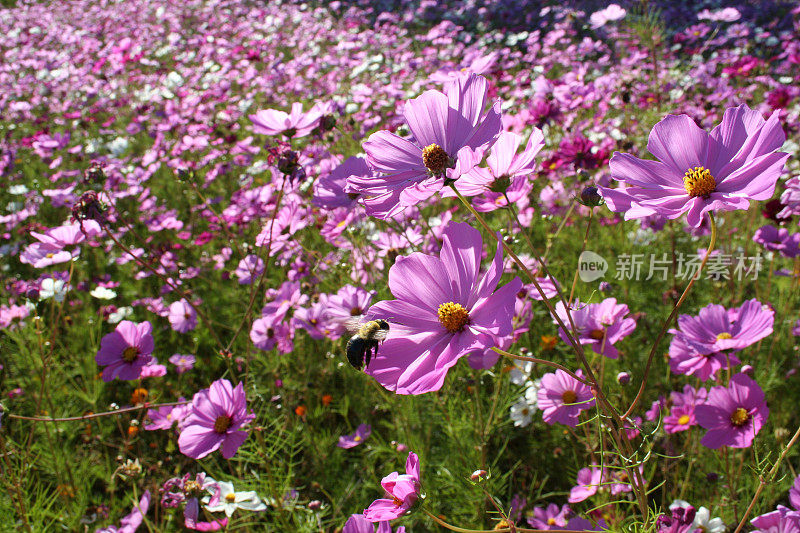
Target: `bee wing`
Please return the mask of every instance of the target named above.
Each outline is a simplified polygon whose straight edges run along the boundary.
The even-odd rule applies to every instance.
[[[379,330],[371,336],[373,337],[372,338],[377,341],[382,341],[386,339],[388,334],[388,330]]]
[[[364,315],[359,315],[347,319],[344,323],[345,327],[349,333],[354,334],[358,333],[359,329],[363,325],[364,321]]]

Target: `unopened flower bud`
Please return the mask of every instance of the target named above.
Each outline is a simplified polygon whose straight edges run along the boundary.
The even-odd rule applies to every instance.
[[[313,500],[308,503],[308,508],[311,510],[317,510],[321,508],[322,503],[318,500]]]
[[[753,375],[754,369],[751,365],[747,364],[741,367],[741,372],[747,375],[752,377]]]
[[[580,198],[580,202],[584,205],[588,207],[595,207],[603,204],[603,197],[599,193],[597,188],[593,186],[589,186],[584,188],[581,193]]]
[[[475,470],[470,476],[471,481],[476,482],[480,481],[486,478],[488,474],[487,471],[483,470]]]
[[[624,371],[618,373],[617,378],[618,383],[622,385],[626,385],[630,383],[631,377],[629,373]]]

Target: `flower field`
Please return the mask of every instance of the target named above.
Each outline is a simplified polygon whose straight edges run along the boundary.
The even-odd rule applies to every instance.
[[[648,533],[800,533],[800,352],[800,7],[789,1],[490,2],[406,0],[312,2],[239,0],[19,1],[0,7],[0,483],[0,531],[242,531],[355,533],[601,531]]]

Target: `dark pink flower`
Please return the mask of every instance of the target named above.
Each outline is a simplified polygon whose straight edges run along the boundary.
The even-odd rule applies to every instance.
[[[344,435],[340,437],[337,446],[341,448],[349,449],[362,444],[366,438],[368,438],[371,433],[371,426],[367,424],[360,424],[355,432],[350,435]]]
[[[755,436],[766,421],[769,413],[763,390],[749,377],[744,374],[737,374],[732,377],[728,386],[718,386],[711,389],[705,403],[696,407],[695,414],[698,424],[709,430],[700,442],[708,448],[716,449],[725,446],[736,448],[745,448],[750,446]]]
[[[776,183],[782,172],[788,154],[777,151],[786,139],[776,111],[765,121],[759,112],[752,110],[745,105],[726,110],[722,122],[709,134],[700,129],[691,118],[685,115],[668,115],[654,127],[649,136],[648,149],[658,160],[641,160],[629,154],[615,153],[610,162],[612,177],[628,185],[625,189],[599,188],[611,211],[625,212],[625,219],[640,218],[655,214],[674,219],[686,214],[688,225],[698,228],[706,212],[748,209],[750,200],[767,200],[773,195]]]
[[[168,319],[171,325],[172,329],[180,333],[185,333],[194,329],[197,325],[197,317],[196,312],[192,307],[184,298],[179,301],[175,302],[170,305]]]
[[[575,379],[561,369],[557,369],[555,373],[545,374],[541,379],[540,387],[537,394],[538,406],[542,411],[543,419],[548,424],[559,423],[573,427],[577,426],[579,416],[581,411],[592,408],[594,404],[594,397],[589,387]],[[579,369],[575,374],[582,378],[582,374]]]
[[[411,451],[407,458],[405,474],[392,473],[382,479],[381,484],[389,498],[375,500],[363,513],[364,518],[371,522],[381,522],[395,519],[407,512],[417,500],[421,489],[419,463],[418,456]]]
[[[184,422],[178,441],[180,450],[183,454],[198,460],[221,447],[223,457],[228,458],[232,457],[247,437],[249,433],[241,428],[254,419],[255,415],[247,410],[246,396],[241,381],[234,389],[227,379],[214,381],[209,388],[196,393],[193,399],[191,412]]]
[[[389,271],[389,288],[397,299],[376,303],[366,314],[368,319],[386,319],[391,325],[388,336],[366,369],[383,386],[399,394],[420,394],[440,389],[448,371],[463,355],[498,345],[499,340],[511,333],[514,306],[521,282],[516,278],[495,292],[502,273],[502,252],[499,245],[489,270],[481,275],[482,238],[479,231],[464,223],[451,223],[444,232],[442,249],[439,257],[416,252],[406,257],[399,257]]]
[[[373,134],[362,144],[367,156],[367,162],[378,175],[366,177],[352,175],[347,180],[353,192],[361,194],[368,214],[382,218],[391,217],[430,197],[443,187],[446,179],[455,179],[473,168],[481,159],[485,150],[502,130],[499,101],[487,109],[488,97],[486,79],[476,74],[469,74],[448,85],[445,93],[433,90],[427,91],[417,98],[407,101],[404,108],[404,117],[414,140],[408,140],[388,131],[380,131]]]
[[[101,344],[95,359],[97,364],[104,367],[102,375],[103,380],[107,382],[111,381],[117,377],[122,380],[134,380],[139,378],[143,367],[151,361],[154,348],[154,341],[151,334],[152,328],[150,322],[136,323],[129,321],[121,321],[113,332],[101,338]]]

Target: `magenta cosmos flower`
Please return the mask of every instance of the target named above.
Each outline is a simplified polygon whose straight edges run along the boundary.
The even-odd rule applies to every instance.
[[[741,105],[725,111],[722,122],[709,133],[700,129],[691,118],[685,115],[669,115],[654,126],[649,136],[648,149],[658,160],[642,160],[631,155],[616,152],[610,161],[611,176],[628,186],[624,189],[599,188],[611,211],[625,213],[626,220],[658,214],[673,220],[686,213],[689,226],[699,227],[706,212],[748,209],[750,200],[768,200],[772,195],[788,154],[777,151],[785,141],[785,134],[778,120],[777,110],[765,121],[760,113]]]
[[[721,305],[711,304],[700,310],[698,316],[682,315],[678,318],[678,330],[669,330],[674,336],[669,351],[671,370],[677,374],[697,375],[703,382],[714,376],[719,369],[738,364],[740,360],[726,351],[740,351],[773,333],[774,311],[754,299],[745,302],[741,307],[728,310]]]
[[[184,422],[178,441],[180,450],[183,454],[199,460],[222,446],[222,454],[226,459],[232,457],[249,434],[241,428],[255,418],[253,413],[247,411],[246,396],[241,382],[234,388],[226,378],[213,382],[210,387],[195,394],[193,399],[191,412]]]
[[[360,424],[353,434],[341,436],[337,444],[338,447],[347,449],[352,448],[361,444],[371,435],[371,426],[367,424]]]
[[[175,302],[170,305],[169,310],[168,319],[171,325],[172,329],[180,333],[185,333],[194,330],[197,325],[197,316],[195,311],[189,303],[184,298],[179,301]]]
[[[542,410],[543,420],[549,424],[559,423],[573,427],[577,426],[579,416],[581,411],[591,408],[594,404],[594,397],[589,387],[574,378],[559,368],[555,373],[545,374],[541,379],[540,387],[537,393],[538,407]],[[575,374],[582,378],[582,374],[579,369]]]
[[[590,347],[596,352],[612,359],[618,358],[619,354],[614,344],[632,333],[636,326],[636,321],[630,317],[626,317],[630,311],[626,304],[617,304],[617,299],[609,298],[597,304],[585,304],[576,300],[569,310],[578,335],[579,342]],[[563,302],[558,302],[555,307],[556,313],[564,324],[570,324]],[[561,327],[558,332],[563,341],[568,343],[568,337]]]
[[[302,137],[307,135],[318,126],[324,109],[320,104],[316,104],[307,112],[303,112],[303,104],[296,102],[292,104],[290,113],[272,109],[260,110],[255,114],[248,117],[253,124],[253,131],[260,134],[271,135],[284,134],[288,137]]]
[[[522,285],[518,278],[494,291],[503,272],[501,248],[498,244],[494,259],[488,270],[481,276],[482,239],[479,231],[464,223],[450,223],[443,233],[443,244],[439,258],[418,252],[405,257],[399,257],[389,271],[389,288],[396,299],[377,303],[370,308],[366,315],[369,320],[384,319],[390,323],[389,334],[365,371],[385,387],[399,394],[420,394],[440,389],[448,371],[460,357],[474,351],[480,351],[499,345],[499,340],[511,334],[516,295]]]
[[[381,522],[395,519],[407,512],[417,500],[421,489],[419,463],[418,456],[411,451],[407,458],[405,475],[393,472],[382,479],[381,484],[389,498],[375,500],[364,512],[362,516],[371,522]]]
[[[379,522],[376,529],[375,524],[366,519],[362,514],[352,514],[345,524],[342,533],[392,533],[392,528],[389,521]],[[394,533],[405,533],[405,526],[400,526]]]
[[[727,387],[721,386],[712,388],[705,403],[695,408],[695,416],[699,425],[709,430],[701,440],[701,444],[712,449],[728,446],[734,448],[745,448],[750,446],[754,438],[765,422],[769,413],[763,390],[751,378],[744,374],[735,374]]]
[[[791,510],[779,504],[775,511],[761,515],[751,520],[751,524],[757,528],[753,533],[796,533],[800,532],[800,512]]]
[[[488,99],[486,78],[471,73],[448,85],[445,93],[433,90],[427,91],[417,98],[407,101],[404,108],[404,118],[414,139],[408,140],[386,130],[373,133],[363,145],[369,165],[379,176],[350,176],[347,181],[353,192],[361,194],[368,214],[382,218],[391,217],[428,198],[441,189],[446,179],[455,179],[475,166],[481,159],[485,150],[502,130],[500,103],[496,102],[486,111]]]
[[[117,377],[122,380],[134,380],[139,378],[143,367],[151,361],[154,348],[154,341],[151,334],[152,328],[150,322],[136,323],[129,321],[122,321],[117,326],[114,332],[108,334],[101,339],[100,348],[96,356],[96,363],[101,366],[105,366],[102,373],[102,379],[108,383]]]

